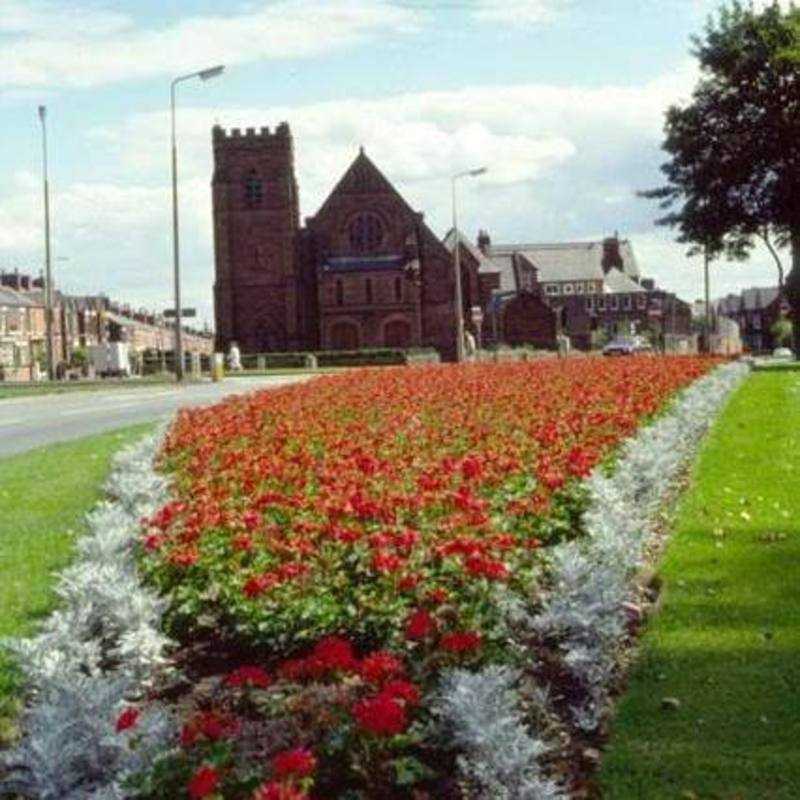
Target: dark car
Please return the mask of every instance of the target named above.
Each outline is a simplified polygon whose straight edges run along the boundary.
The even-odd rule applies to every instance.
[[[636,336],[630,337],[618,337],[609,342],[603,349],[603,355],[615,356],[632,355],[652,352],[652,347],[644,338]]]

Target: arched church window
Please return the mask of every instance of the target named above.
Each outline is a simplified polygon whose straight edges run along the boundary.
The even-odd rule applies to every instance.
[[[371,213],[361,213],[349,225],[349,238],[350,244],[354,251],[361,254],[367,254],[372,253],[379,249],[383,241],[384,235],[383,223],[378,215]]]
[[[400,277],[396,277],[394,283],[395,302],[402,302],[402,280]]]
[[[365,286],[366,294],[366,302],[370,305],[373,301],[373,290],[371,278],[367,278]]]
[[[344,296],[343,283],[339,278],[336,282],[335,290],[336,296],[336,305],[341,307],[344,303]]]
[[[247,206],[251,208],[261,206],[263,199],[263,182],[260,178],[255,170],[251,170],[245,181],[245,202]]]

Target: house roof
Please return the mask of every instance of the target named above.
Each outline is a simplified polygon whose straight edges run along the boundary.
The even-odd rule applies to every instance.
[[[37,305],[26,293],[19,292],[8,287],[0,287],[0,306],[15,307],[31,307]]]
[[[646,293],[645,289],[633,279],[615,267],[610,270],[604,277],[604,293]]]
[[[539,272],[539,281],[543,283],[550,282],[600,280],[604,280],[603,261],[604,249],[603,242],[587,242],[498,244],[490,246],[489,253],[491,260],[517,252],[524,256]],[[619,249],[623,264],[623,273],[635,281],[641,276],[631,243],[627,240],[619,240]]]
[[[756,287],[743,290],[741,295],[743,310],[761,310],[772,304],[778,298],[779,290],[777,287],[769,287],[761,288]]]

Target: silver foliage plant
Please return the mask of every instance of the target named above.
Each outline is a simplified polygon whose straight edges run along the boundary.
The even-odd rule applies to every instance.
[[[551,747],[528,732],[518,706],[515,685],[521,676],[519,672],[504,666],[492,665],[474,673],[458,669],[449,671],[444,677],[432,710],[440,717],[444,730],[452,736],[453,742],[463,754],[459,759],[459,768],[464,777],[480,791],[480,797],[495,800],[556,800],[567,797],[556,784],[542,775],[538,760]]]
[[[586,701],[572,709],[577,726],[590,732],[600,724],[628,622],[627,604],[633,594],[633,580],[658,532],[659,514],[681,474],[696,453],[700,441],[729,393],[742,381],[749,367],[735,362],[719,368],[687,388],[668,411],[623,445],[612,475],[597,469],[587,481],[590,502],[582,520],[587,536],[555,547],[551,552],[552,587],[532,625],[539,634],[558,640],[564,663],[585,694]]]
[[[635,576],[658,532],[659,514],[723,402],[745,377],[749,367],[738,363],[722,366],[683,391],[669,410],[623,445],[612,475],[598,468],[586,482],[590,500],[582,521],[587,536],[551,549],[552,578],[542,605],[536,610],[520,603],[518,597],[494,598],[507,612],[509,633],[522,628],[558,642],[564,664],[583,691],[586,701],[571,709],[574,723],[583,730],[595,731],[606,708],[627,628],[629,602],[634,594]],[[461,773],[485,800],[549,800],[567,796],[562,788],[544,777],[536,762],[554,746],[527,729],[514,686],[519,674],[507,668],[490,665],[474,674],[455,669],[444,674],[434,706],[446,730],[463,753],[459,763]],[[548,704],[547,687],[542,687],[539,703]],[[526,645],[522,639],[515,643],[518,649]]]
[[[153,470],[153,460],[164,432],[158,431],[116,455],[106,489],[112,500],[101,503],[87,516],[89,533],[76,543],[76,561],[61,574],[56,590],[60,604],[33,639],[3,643],[14,655],[28,681],[31,701],[22,721],[24,736],[18,748],[4,756],[1,763],[8,771],[0,789],[35,798],[69,800],[113,800],[124,796],[119,783],[127,775],[142,769],[159,750],[164,750],[177,725],[167,712],[157,709],[144,710],[135,730],[136,747],[128,746],[133,732],[117,733],[114,725],[127,700],[144,689],[157,668],[165,663],[164,652],[170,641],[161,632],[162,601],[139,582],[132,548],[142,517],[151,515],[170,498],[168,482]]]

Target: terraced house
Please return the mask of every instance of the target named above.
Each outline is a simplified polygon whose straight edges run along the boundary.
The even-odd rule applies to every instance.
[[[453,251],[457,240],[461,248],[462,315],[478,341],[553,348],[559,333],[568,335],[576,347],[589,348],[600,333],[630,332],[632,328],[689,333],[690,307],[641,278],[631,245],[614,236],[602,242],[546,245],[523,244],[493,245],[485,232],[475,245],[453,230],[441,241],[425,223],[423,213],[412,208],[362,149],[315,215],[300,223],[299,192],[295,174],[293,139],[287,122],[275,129],[213,129],[213,206],[215,245],[215,316],[218,349],[226,350],[234,340],[247,353],[382,347],[433,347],[447,360],[455,357],[455,280]]]

